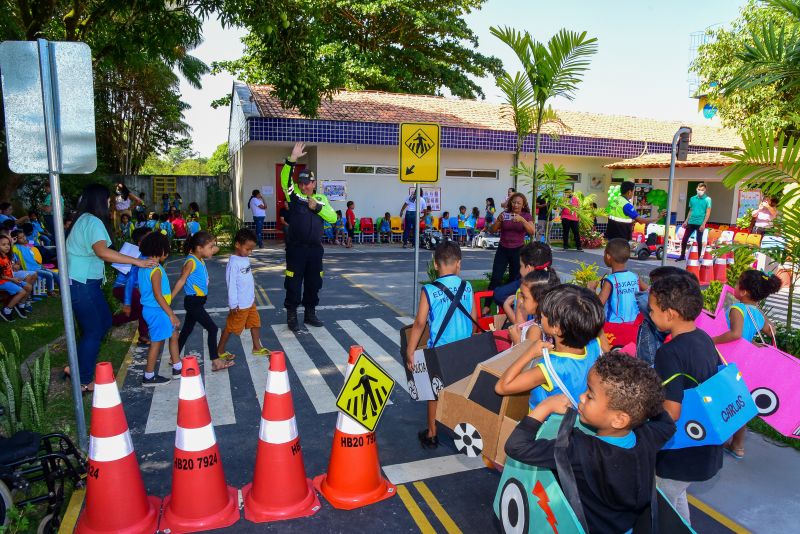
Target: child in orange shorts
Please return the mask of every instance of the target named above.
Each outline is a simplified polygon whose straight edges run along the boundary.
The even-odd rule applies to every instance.
[[[256,245],[256,235],[252,230],[244,228],[238,231],[235,237],[234,254],[230,257],[226,270],[226,280],[228,291],[229,314],[217,348],[219,357],[229,360],[234,356],[224,349],[230,334],[241,335],[244,329],[249,329],[251,333],[253,346],[252,354],[256,356],[267,356],[271,353],[261,345],[259,330],[261,325],[258,311],[255,302],[254,278],[251,269],[249,256]]]

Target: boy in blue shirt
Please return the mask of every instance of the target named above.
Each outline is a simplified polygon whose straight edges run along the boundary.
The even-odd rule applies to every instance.
[[[38,218],[38,213],[35,211],[29,211],[29,222],[31,225],[32,231],[30,236],[31,244],[40,244],[44,246],[52,246],[52,235],[45,230]]]
[[[459,245],[452,241],[444,241],[436,247],[433,257],[435,267],[439,276],[433,284],[426,284],[422,289],[416,316],[409,335],[406,362],[409,369],[413,369],[414,353],[427,325],[429,329],[428,349],[464,339],[472,335],[473,325],[476,320],[476,311],[473,307],[473,293],[471,285],[459,277],[462,256]],[[438,445],[438,439],[435,419],[436,415],[437,401],[428,401],[428,427],[419,432],[418,436],[423,447],[435,449]],[[445,325],[444,320],[453,301],[448,293],[457,298],[461,305],[451,315],[449,320]]]
[[[501,395],[510,395],[530,391],[529,406],[531,410],[545,398],[563,392],[556,382],[563,383],[572,399],[577,399],[585,390],[589,370],[603,351],[603,346],[599,338],[604,324],[603,307],[596,295],[590,290],[570,284],[561,284],[547,292],[538,304],[543,334],[553,339],[554,343],[538,340],[505,371],[496,384],[495,391]],[[545,349],[549,351],[550,366],[543,359],[531,367],[533,360],[541,358]]]
[[[639,314],[639,310],[636,298],[637,291],[645,291],[648,287],[640,281],[637,274],[627,270],[626,264],[630,257],[630,247],[628,242],[620,238],[614,238],[609,241],[605,248],[604,259],[605,264],[611,269],[611,274],[607,275],[600,281],[601,289],[599,297],[605,308],[606,321],[610,323],[633,323]]]

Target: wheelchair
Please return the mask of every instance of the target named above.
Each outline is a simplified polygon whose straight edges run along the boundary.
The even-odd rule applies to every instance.
[[[67,482],[71,482],[75,488],[83,487],[87,468],[86,459],[66,435],[55,433],[45,435],[28,431],[21,431],[8,438],[0,437],[0,527],[9,523],[9,510],[13,507],[23,507],[29,504],[36,505],[46,503],[47,507],[45,516],[41,519],[37,530],[40,534],[57,532],[60,524],[61,509],[64,501],[64,490]]]

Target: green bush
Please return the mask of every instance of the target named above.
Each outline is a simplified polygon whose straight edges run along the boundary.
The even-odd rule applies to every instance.
[[[703,308],[711,312],[715,312],[724,285],[720,282],[715,280],[711,282],[705,289],[701,290],[703,297]]]
[[[214,221],[211,232],[216,239],[217,244],[221,251],[225,251],[229,252],[233,251],[234,245],[234,239],[237,232],[244,226],[242,220],[230,214],[222,215]]]
[[[45,414],[47,407],[47,400],[50,382],[50,359],[49,350],[45,350],[44,354],[34,360],[32,365],[25,365],[21,356],[19,341],[16,332],[12,331],[12,337],[14,341],[13,353],[8,351],[0,343],[0,406],[4,407],[3,426],[9,435],[23,429],[41,432],[46,431]]]
[[[600,279],[599,272],[599,266],[592,264],[587,264],[583,262],[579,262],[579,267],[571,273],[574,279],[572,283],[582,287],[587,287],[589,283]]]
[[[795,329],[780,323],[776,324],[775,339],[778,348],[796,357],[800,358],[800,329]]]

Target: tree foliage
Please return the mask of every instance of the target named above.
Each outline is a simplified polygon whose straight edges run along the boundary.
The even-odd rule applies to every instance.
[[[208,173],[216,175],[223,174],[228,174],[230,171],[230,164],[228,143],[226,142],[217,146],[217,147],[207,163],[207,167]]]
[[[759,56],[780,53],[778,43],[787,39],[798,30],[797,20],[785,10],[767,3],[751,0],[742,9],[739,17],[728,27],[714,29],[709,31],[710,42],[699,47],[698,56],[689,69],[698,74],[701,81],[700,93],[707,95],[709,102],[718,107],[720,117],[724,125],[742,131],[756,129],[760,130],[798,132],[800,105],[796,100],[800,92],[796,87],[781,87],[774,78],[762,77],[764,64]]]
[[[457,97],[472,98],[485,96],[473,78],[501,73],[501,61],[477,52],[477,38],[464,19],[464,15],[480,8],[486,0],[274,0],[267,2],[256,0],[221,0],[224,23],[241,25],[251,32],[244,38],[245,52],[241,59],[213,63],[214,71],[226,70],[245,82],[274,85],[273,93],[287,107],[297,107],[305,116],[315,116],[322,98],[342,88],[357,90],[367,89],[419,94],[442,94],[445,89]]]

